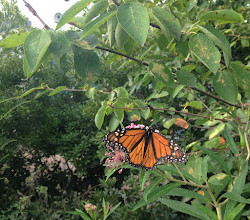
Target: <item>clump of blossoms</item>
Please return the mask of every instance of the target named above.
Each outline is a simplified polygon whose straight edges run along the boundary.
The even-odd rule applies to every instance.
[[[120,164],[124,164],[125,162],[125,158],[126,158],[125,154],[121,149],[109,146],[107,146],[108,151],[105,152],[105,156],[107,156],[108,157],[105,162],[107,168],[111,168],[116,169]],[[122,173],[122,169],[121,169],[117,172]]]
[[[126,157],[126,153],[119,148],[114,146],[107,146],[108,151],[105,152],[105,156],[107,156],[108,157],[105,162],[107,168],[111,168],[116,169],[121,163],[121,165],[125,163]],[[140,124],[138,125],[134,125],[136,124],[132,123],[129,125],[125,127],[128,128],[144,128],[145,126]],[[123,169],[121,169],[117,172],[121,174]]]
[[[85,209],[87,212],[88,214],[90,211],[94,211],[97,210],[97,206],[90,204],[92,203],[88,203],[85,205]]]
[[[129,124],[131,125],[126,126],[126,128],[143,128],[146,126],[141,124],[136,125],[133,123]]]

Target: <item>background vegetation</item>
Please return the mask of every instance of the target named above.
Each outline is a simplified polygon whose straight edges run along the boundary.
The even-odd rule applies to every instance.
[[[28,26],[27,21],[21,14],[13,1],[0,0],[0,27],[1,39],[0,46],[0,91],[1,95],[0,116],[0,219],[107,219],[215,219],[243,219],[249,216],[249,189],[248,162],[250,155],[248,140],[249,134],[249,107],[250,91],[249,62],[249,13],[247,1],[230,1],[226,0],[214,1],[139,1],[135,0],[115,1],[103,0],[99,1],[83,0],[78,2],[65,12],[57,25],[57,30],[51,30],[46,24],[44,30],[38,30]],[[135,169],[126,164],[120,164],[115,168],[105,168],[106,150],[101,138],[108,132],[127,125],[132,122],[149,125],[160,129],[162,133],[174,139],[188,154],[187,164],[163,164],[150,171]],[[63,31],[59,29],[66,23],[72,24],[71,30]]]

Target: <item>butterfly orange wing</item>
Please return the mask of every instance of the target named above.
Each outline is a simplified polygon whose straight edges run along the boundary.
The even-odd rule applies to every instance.
[[[159,161],[166,159],[168,162],[172,162],[185,163],[187,158],[186,159],[186,155],[178,145],[171,140],[167,139],[165,136],[155,132],[153,132],[152,136],[153,146],[155,150],[155,152],[156,160]]]

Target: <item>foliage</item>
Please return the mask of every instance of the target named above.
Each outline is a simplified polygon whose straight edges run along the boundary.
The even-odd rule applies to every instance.
[[[34,85],[23,88],[28,92],[17,96],[26,98],[29,94],[49,90],[49,97],[42,93],[40,98],[53,103],[61,96],[60,105],[64,107],[77,87],[85,93],[87,98],[79,97],[85,103],[73,105],[75,111],[69,111],[69,120],[74,117],[74,113],[82,109],[87,120],[95,124],[99,130],[106,125],[106,130],[115,130],[120,124],[121,128],[130,121],[138,121],[145,124],[167,128],[161,133],[171,134],[182,143],[189,155],[188,162],[184,165],[169,164],[161,165],[151,171],[140,171],[139,183],[144,194],[134,206],[134,200],[125,205],[135,211],[157,201],[164,207],[201,219],[238,219],[243,215],[247,215],[246,205],[249,204],[248,193],[248,163],[250,152],[248,141],[249,131],[249,108],[250,90],[248,54],[246,49],[249,45],[246,30],[249,13],[246,9],[248,1],[157,1],[95,1],[83,0],[76,3],[63,14],[57,26],[57,30],[32,30],[27,37],[8,36],[0,44],[2,48],[13,47],[13,38],[18,39],[18,45],[23,42],[23,69],[28,82],[45,80],[36,73],[53,61],[61,67],[71,65],[67,72],[62,71],[62,79],[51,76],[56,82],[53,87]],[[57,121],[57,113],[53,111],[52,117],[48,117],[48,121],[53,120],[54,127],[49,124],[44,127],[50,132],[61,126],[65,114]],[[74,158],[80,152],[71,150],[74,143],[70,142],[69,149],[61,148]],[[64,31],[59,30],[66,22],[76,27],[74,30]],[[75,77],[74,84],[67,84],[67,74]],[[90,145],[86,145],[87,154],[95,140],[87,138]],[[189,126],[180,126],[176,119],[186,121]],[[71,129],[65,129],[68,135],[77,136]],[[95,131],[91,124],[83,132]],[[145,181],[149,175],[150,184],[144,189]],[[113,214],[115,216],[124,206],[120,205]],[[83,16],[76,16],[80,11],[84,11]],[[31,139],[36,138],[35,134],[31,133]],[[59,139],[68,139],[63,134]],[[43,149],[42,143],[38,143],[39,148]],[[12,130],[19,126],[14,124]],[[22,114],[26,110],[20,110]],[[51,143],[45,143],[46,147]],[[88,7],[91,2],[95,3]]]

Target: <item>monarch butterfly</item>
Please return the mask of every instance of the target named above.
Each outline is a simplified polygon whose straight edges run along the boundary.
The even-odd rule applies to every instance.
[[[119,147],[127,153],[127,157],[130,164],[135,167],[140,167],[146,169],[146,170],[154,168],[160,161],[165,160],[172,162],[185,163],[187,159],[186,155],[178,145],[171,140],[167,139],[164,135],[160,134],[158,130],[152,130],[152,128],[143,126],[129,127],[129,126],[124,129],[120,130],[119,129],[106,135],[103,139],[105,143],[112,147]]]

